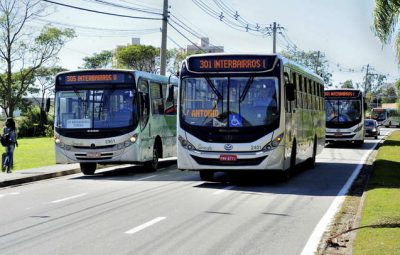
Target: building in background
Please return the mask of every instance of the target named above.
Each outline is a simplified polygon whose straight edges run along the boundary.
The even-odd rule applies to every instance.
[[[202,51],[205,53],[220,53],[224,52],[224,47],[222,46],[215,46],[211,44],[210,45],[209,38],[205,37],[204,37],[200,39],[200,43],[199,44],[191,45],[187,45],[186,49],[186,53],[190,55],[190,54],[199,53],[197,52]]]

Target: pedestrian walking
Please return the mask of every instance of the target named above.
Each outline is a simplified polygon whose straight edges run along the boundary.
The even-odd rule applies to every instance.
[[[6,156],[3,162],[2,163],[2,169],[3,173],[7,169],[7,173],[11,173],[11,169],[13,162],[13,155],[15,147],[16,146],[18,146],[17,139],[17,135],[15,123],[14,119],[10,117],[6,119],[5,124],[1,138],[1,142],[2,144],[5,148],[6,152]]]

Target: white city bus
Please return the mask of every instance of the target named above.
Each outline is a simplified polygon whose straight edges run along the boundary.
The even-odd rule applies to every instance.
[[[371,118],[377,121],[379,125],[382,125],[388,118],[388,113],[387,109],[381,108],[373,108],[371,111]]]
[[[55,141],[56,163],[80,163],[81,171],[88,175],[94,174],[97,164],[118,163],[142,163],[152,170],[157,170],[159,158],[176,157],[176,126],[177,80],[170,81],[167,77],[139,71],[117,70],[83,70],[57,74],[55,81]]]
[[[314,168],[316,155],[323,149],[325,141],[324,87],[322,79],[311,71],[279,55],[245,54],[203,54],[188,57],[181,65],[178,105],[178,169],[199,171],[202,180],[212,180],[215,172],[220,171],[224,172],[239,170],[280,170],[287,177],[296,164],[307,161]]]
[[[364,121],[365,117],[365,108],[364,97],[362,91],[354,89],[333,89],[329,90],[325,90],[325,100],[326,122],[326,142],[347,141],[353,142],[356,145],[360,146],[364,143],[365,133]]]

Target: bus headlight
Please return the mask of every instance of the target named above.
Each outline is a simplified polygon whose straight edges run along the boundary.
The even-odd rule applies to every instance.
[[[284,135],[283,133],[279,135],[270,142],[264,146],[262,150],[265,151],[269,151],[274,149],[279,146],[279,145],[283,139]]]
[[[125,147],[128,147],[133,144],[132,143],[131,141],[125,141],[124,144]]]
[[[137,134],[133,134],[131,138],[130,136],[130,141],[131,143],[135,143],[137,140],[138,135]]]
[[[181,136],[178,136],[178,139],[182,146],[183,147],[189,150],[193,150],[196,148],[193,145]]]
[[[363,127],[361,124],[360,126],[356,128],[353,132],[359,132],[362,128]]]

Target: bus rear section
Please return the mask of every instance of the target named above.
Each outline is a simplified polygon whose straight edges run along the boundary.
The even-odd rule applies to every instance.
[[[222,172],[244,170],[277,170],[284,171],[290,167],[293,139],[286,139],[295,132],[284,133],[292,128],[286,129],[286,119],[291,122],[290,114],[285,115],[285,103],[286,98],[282,75],[283,63],[279,57],[275,55],[204,54],[190,57],[183,63],[180,75],[178,119],[178,169],[200,171],[200,177],[204,180],[212,179],[213,174],[218,171]],[[293,164],[302,160],[295,155]]]
[[[365,115],[364,116],[365,107],[363,94],[360,90],[344,89],[341,90],[338,89],[334,90],[325,90],[325,102],[326,124],[326,142],[351,142],[356,145],[360,146],[364,143],[365,133],[364,121]]]

